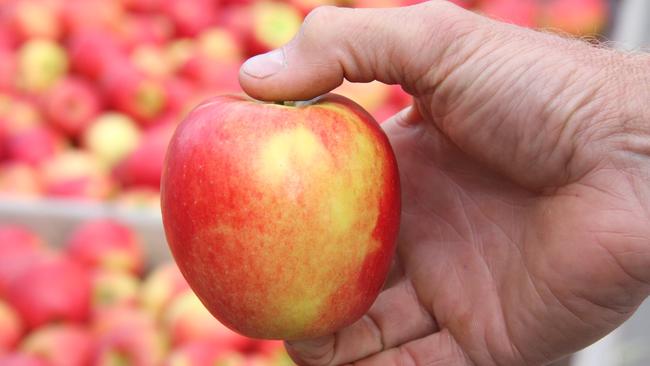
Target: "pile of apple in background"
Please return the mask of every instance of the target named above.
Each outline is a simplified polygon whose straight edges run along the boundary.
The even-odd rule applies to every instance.
[[[290,0],[284,1],[250,0],[0,0],[0,194],[6,197],[59,197],[90,200],[110,200],[131,205],[157,206],[160,175],[166,146],[175,126],[192,107],[205,98],[218,93],[239,91],[237,77],[239,65],[247,57],[282,45],[296,33],[304,16],[315,6],[326,4],[363,7],[409,5],[414,0]],[[545,27],[577,35],[596,35],[606,24],[608,12],[606,0],[453,0],[462,6],[528,27]],[[368,84],[345,84],[337,91],[357,101],[381,121],[409,104],[410,98],[400,88],[375,82]]]
[[[252,340],[232,332],[213,318],[190,289],[174,263],[166,263],[156,266],[143,277],[144,253],[138,238],[129,228],[115,221],[102,219],[84,222],[74,231],[60,249],[55,249],[29,230],[15,225],[0,226],[0,366],[85,366],[89,365],[176,366],[273,366],[292,365],[280,342]]]

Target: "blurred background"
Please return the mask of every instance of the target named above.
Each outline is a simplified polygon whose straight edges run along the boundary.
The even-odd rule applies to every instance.
[[[159,209],[160,175],[167,143],[176,125],[191,108],[210,95],[240,91],[236,76],[240,65],[248,57],[281,46],[296,33],[305,15],[314,7],[328,4],[353,7],[388,7],[414,4],[412,0],[0,0],[0,366],[35,365],[138,365],[291,365],[279,342],[248,340],[229,331],[210,316],[187,286],[171,259],[164,238]],[[607,42],[613,47],[637,51],[650,45],[650,0],[453,0],[460,6],[510,23],[583,38],[590,42]],[[646,305],[625,325],[601,341],[571,358],[572,365],[650,365],[650,311]],[[337,91],[363,105],[380,123],[410,103],[410,97],[398,87],[379,83],[355,84],[345,82]]]

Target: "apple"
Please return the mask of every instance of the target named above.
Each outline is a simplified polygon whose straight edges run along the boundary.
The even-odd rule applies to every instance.
[[[137,296],[139,289],[139,282],[137,277],[127,272],[111,270],[105,270],[101,269],[96,271],[92,274],[92,292],[91,305],[93,309],[97,309],[115,306],[134,306],[137,302]]]
[[[110,31],[116,31],[124,21],[125,13],[123,6],[119,1],[107,0],[67,0],[63,2],[62,15],[62,20],[67,34],[78,34],[99,29]]]
[[[230,330],[214,318],[192,291],[188,290],[175,298],[170,304],[164,315],[163,320],[164,328],[171,337],[172,344],[177,345],[182,345],[189,342],[203,340],[212,342],[215,348],[224,349],[237,349],[242,350],[252,342],[252,341]]]
[[[180,114],[185,114],[191,102],[193,97],[196,93],[196,87],[191,82],[184,78],[176,77],[172,77],[165,80],[165,84],[166,92],[169,97],[168,110],[167,114],[172,114],[174,119],[173,123],[176,124],[181,120],[176,118]]]
[[[34,104],[18,96],[0,93],[0,123],[2,121],[4,133],[11,135],[23,131],[30,129],[37,126],[42,125],[42,117],[39,111]]]
[[[105,168],[111,169],[137,148],[141,138],[139,129],[135,121],[129,117],[123,114],[114,112],[106,112],[90,122],[89,126],[83,133],[81,138],[83,146],[97,158]]]
[[[122,1],[127,9],[132,11],[145,13],[150,12],[154,12],[159,11],[162,5],[162,0],[122,0]]]
[[[117,221],[110,219],[94,219],[82,223],[71,235],[66,244],[66,251],[69,256],[92,268],[100,268],[110,270],[122,271],[137,274],[143,269],[144,255],[141,241],[131,229]]]
[[[30,354],[41,358],[48,362],[51,366],[85,366],[89,364],[91,354],[94,344],[92,335],[86,328],[79,325],[71,324],[50,324],[37,329],[28,335],[21,343],[19,347],[22,352],[26,354]]]
[[[79,74],[87,77],[92,80],[96,80],[106,73],[110,65],[117,62],[124,63],[127,57],[125,47],[115,36],[106,31],[92,30],[72,35],[68,43],[68,52],[72,70]]]
[[[218,27],[212,27],[204,31],[198,36],[197,43],[198,52],[209,59],[215,61],[231,63],[234,62],[241,62],[243,57],[243,51],[238,39],[233,33],[226,28]]]
[[[17,68],[18,86],[22,89],[28,92],[41,92],[49,88],[65,75],[68,69],[68,59],[65,51],[60,45],[53,41],[44,39],[33,39],[24,43],[18,50]]]
[[[262,103],[240,96],[219,96],[200,105],[179,125],[169,146],[162,179],[161,204],[166,237],[177,264],[192,288],[211,313],[228,327],[251,338],[282,339],[304,339],[329,334],[359,319],[372,304],[383,284],[393,255],[399,225],[400,205],[399,178],[395,158],[386,136],[370,115],[349,99],[331,94],[310,102],[290,103]]]
[[[15,77],[17,70],[17,66],[16,57],[13,51],[8,47],[0,46],[0,92],[5,92],[13,90],[15,83]]]
[[[0,227],[0,258],[4,258],[18,253],[27,252],[31,252],[42,249],[44,246],[43,240],[35,233],[23,226],[11,224],[2,224]]]
[[[166,340],[156,327],[152,319],[142,312],[131,308],[117,307],[100,314],[95,323],[95,329],[98,339],[98,345],[92,357],[92,365],[101,366],[125,365],[152,366],[160,365],[166,351]]]
[[[60,21],[60,10],[55,2],[43,0],[22,0],[20,1],[14,1],[9,4],[8,10],[12,25],[13,31],[19,40],[26,40],[34,38],[44,38],[56,40],[61,36],[63,30]]]
[[[1,257],[0,255],[0,298],[5,298],[11,284],[13,283],[14,279],[23,273],[35,263],[39,263],[49,258],[52,254],[47,249],[27,248],[20,248],[19,246],[15,245],[11,251],[5,251]]]
[[[151,187],[136,187],[132,188],[127,188],[121,191],[113,201],[117,205],[135,209],[152,209],[159,210],[160,206],[160,194],[158,189]]]
[[[102,84],[108,100],[111,106],[117,110],[126,114],[145,125],[164,111],[167,101],[167,97],[165,89],[160,80],[146,76],[145,74],[139,71],[131,63],[115,63],[108,68],[105,75],[102,78]]]
[[[166,44],[165,48],[166,56],[170,61],[174,70],[180,69],[195,53],[196,48],[194,39],[188,38],[178,38],[180,39],[175,39]]]
[[[173,35],[174,28],[170,19],[159,15],[151,14],[131,14],[124,19],[118,32],[125,45],[130,49],[132,49],[138,46],[147,45],[161,46],[167,42]]]
[[[59,321],[82,322],[88,318],[90,301],[90,281],[87,271],[79,264],[63,256],[51,256],[31,263],[12,279],[6,291],[6,299],[16,310],[20,314],[28,329],[33,329],[52,321]]]
[[[534,28],[537,24],[537,20],[540,13],[540,8],[538,2],[535,0],[491,0],[491,1],[482,1],[475,10],[483,14],[498,20],[514,24],[525,27]]]
[[[189,289],[189,286],[183,277],[177,266],[173,261],[159,265],[152,270],[144,280],[141,287],[140,296],[140,307],[150,313],[153,317],[157,319],[161,318],[164,311],[173,300],[180,294]]]
[[[53,157],[62,151],[65,147],[63,138],[47,126],[35,126],[35,127],[18,132],[7,137],[6,142],[6,152],[9,159],[13,161],[26,163],[35,166],[37,166],[46,160]]]
[[[577,36],[594,36],[600,33],[607,24],[609,11],[609,6],[607,1],[603,0],[550,0],[541,3],[542,11],[540,22],[541,27]]]
[[[174,24],[178,36],[185,37],[192,37],[197,35],[206,29],[216,24],[216,9],[213,5],[210,0],[187,0],[180,2],[176,0],[162,0],[162,11]]]
[[[42,108],[50,123],[56,128],[71,137],[76,137],[81,133],[99,112],[101,108],[101,101],[100,97],[92,85],[79,78],[73,77],[68,77],[61,80],[50,89],[45,95],[43,99]]]
[[[5,366],[53,366],[41,358],[36,356],[32,355],[25,354],[21,352],[14,352],[9,354],[4,355],[0,355],[0,365]]]
[[[368,83],[355,83],[344,81],[334,92],[357,102],[362,107],[371,113],[375,112],[377,109],[386,104],[390,97],[390,87],[387,85],[377,81],[375,81]]]
[[[244,358],[231,350],[215,347],[213,343],[208,341],[195,341],[183,345],[175,349],[169,354],[164,363],[165,366],[213,366],[217,365],[222,366],[226,366],[231,365],[236,366],[243,365]]]
[[[18,314],[7,303],[0,299],[0,355],[13,349],[20,339],[23,331],[23,327],[22,322]]]
[[[111,178],[98,160],[94,156],[87,152],[81,150],[71,149],[58,154],[44,162],[40,168],[45,194],[49,196],[71,198],[85,200],[97,200],[104,199],[110,196],[114,188],[114,184]]]
[[[220,62],[214,61],[207,57],[198,54],[189,58],[179,71],[181,75],[203,87],[208,88],[218,93],[224,93],[237,92],[241,90],[238,79],[240,64],[229,62]]]
[[[151,78],[166,78],[171,76],[174,71],[174,66],[171,60],[168,59],[168,55],[165,50],[161,47],[149,44],[144,44],[134,47],[130,57],[133,64],[137,69],[140,72]],[[170,103],[172,98],[170,97]]]
[[[124,160],[116,167],[115,175],[120,182],[126,186],[147,187],[151,187],[156,188],[160,187],[160,182],[166,150],[168,144],[175,129],[175,125],[168,125],[163,125],[155,126],[144,133],[141,144]]]
[[[249,52],[256,54],[281,47],[293,38],[300,28],[303,18],[299,11],[291,5],[285,3],[263,0],[254,3],[251,8],[252,36]]]
[[[14,162],[8,162],[0,165],[0,196],[15,198],[19,197],[23,198],[40,196],[42,192],[42,187],[37,169],[26,163]]]

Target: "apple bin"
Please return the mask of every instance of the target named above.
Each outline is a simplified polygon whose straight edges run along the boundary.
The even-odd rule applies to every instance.
[[[280,300],[272,289],[254,299],[254,288],[244,284],[252,277],[239,267],[248,258],[233,251],[220,253],[225,264],[200,267],[183,253],[190,248],[176,242],[170,243],[184,273],[213,269],[210,285],[191,283],[198,296],[193,293],[175,265],[163,231],[160,187],[166,152],[179,123],[198,105],[218,95],[241,92],[238,82],[238,68],[246,58],[282,46],[298,31],[304,17],[316,6],[384,7],[413,5],[411,0],[0,0],[0,365],[215,365],[293,365],[278,341],[251,340],[224,327],[198,300],[228,294],[228,304],[216,312],[224,322],[248,335],[272,338],[297,338],[324,334],[359,317],[370,305],[383,283],[381,272],[360,287],[330,289],[349,300],[348,304],[335,303],[314,292],[305,300],[297,293]],[[601,38],[612,22],[616,2],[601,0],[449,0],[472,11],[526,27],[550,29],[577,36]],[[356,102],[380,123],[410,104],[412,98],[399,87],[373,82],[360,84],[345,82],[334,91]],[[167,186],[167,206],[178,204],[169,215],[179,224],[169,234],[180,241],[200,234],[180,204],[189,204],[178,191],[194,182],[186,181]],[[277,164],[286,149],[301,150],[305,165],[310,155],[315,130],[309,126],[279,139],[267,157]],[[200,213],[241,214],[241,200],[197,186],[209,200]],[[364,179],[375,184],[384,176],[367,174],[324,183],[317,194],[335,197],[347,194],[342,186],[357,187]],[[277,172],[243,162],[223,179],[231,184],[248,179],[241,171],[264,173],[270,183]],[[274,310],[302,309],[304,317],[269,319],[275,314],[255,312],[254,301],[263,302]],[[399,217],[382,218],[393,223],[394,232],[380,234],[377,241],[391,251]],[[255,242],[255,220],[245,226],[249,234],[246,250],[257,250],[267,243]],[[365,265],[361,254],[355,263],[327,270],[351,273]],[[296,325],[321,317],[326,324],[301,333]],[[339,318],[328,318],[323,314],[337,306],[353,310]],[[222,169],[232,162],[225,152],[210,162]],[[241,319],[265,317],[267,327],[261,330]],[[274,240],[280,242],[282,233],[297,234],[296,228],[287,224]],[[371,266],[387,267],[387,256],[377,256]],[[297,287],[290,274],[275,279]],[[236,227],[235,221],[221,220],[220,229]],[[266,267],[279,269],[283,264],[260,260]],[[382,202],[398,213],[398,202]],[[270,210],[277,214],[289,209],[285,206]],[[222,275],[226,266],[238,274]],[[333,250],[329,253],[346,257],[350,254]],[[305,237],[304,242],[318,242],[319,238]],[[285,123],[293,117],[277,114]],[[238,154],[250,152],[239,144]],[[397,190],[389,184],[376,189]],[[260,188],[247,181],[251,191]],[[278,105],[273,110],[290,110]],[[166,168],[179,169],[180,163]]]

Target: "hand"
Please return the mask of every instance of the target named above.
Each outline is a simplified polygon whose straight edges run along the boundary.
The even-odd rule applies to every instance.
[[[491,21],[442,1],[432,1],[416,6],[392,9],[354,9],[320,8],[308,16],[299,34],[283,48],[249,60],[242,68],[239,79],[246,93],[263,100],[306,100],[334,89],[345,78],[359,83],[375,80],[400,85],[414,97],[414,106],[383,125],[397,156],[403,191],[402,223],[394,271],[376,303],[360,321],[328,337],[286,344],[291,355],[299,364],[320,366],[353,363],[357,365],[515,365],[547,363],[590,344],[624,322],[650,292],[650,57],[642,55],[626,55],[579,42]]]

